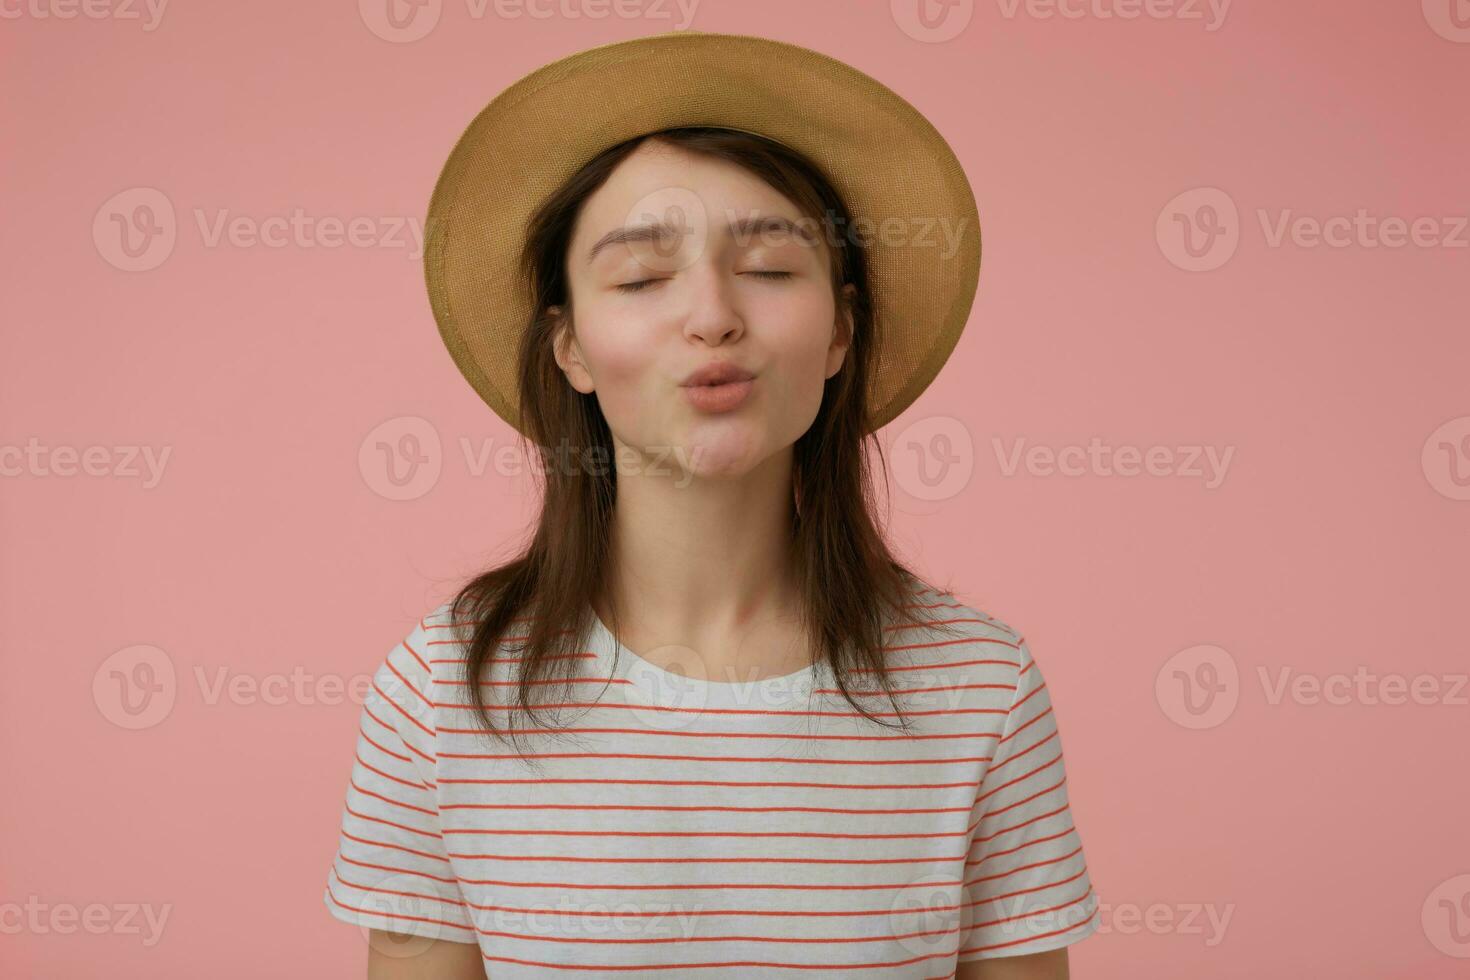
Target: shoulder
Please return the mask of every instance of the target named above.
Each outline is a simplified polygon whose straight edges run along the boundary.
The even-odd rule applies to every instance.
[[[916,578],[914,595],[905,609],[907,615],[899,625],[896,637],[919,645],[916,649],[940,650],[951,646],[970,653],[981,648],[990,651],[989,656],[1019,670],[1025,663],[1025,638],[1019,629],[987,608],[972,603],[953,591]]]
[[[419,619],[402,631],[378,666],[373,682],[375,697],[390,703],[396,710],[432,728],[431,715],[444,699],[444,693],[453,683],[455,662],[460,658],[463,631],[457,628],[452,609],[452,598],[424,608]]]
[[[471,617],[462,612],[456,614],[454,597],[450,596],[427,609],[410,634],[409,639],[417,641],[425,653],[430,669],[437,674],[443,672],[441,667],[452,666],[461,655],[472,634],[473,624]],[[436,664],[441,670],[435,670]]]
[[[453,598],[435,602],[423,609],[419,618],[405,629],[388,654],[388,665],[396,666],[420,679],[432,677],[440,673],[435,667],[436,662],[442,662],[451,651],[462,643],[465,635],[453,618]]]
[[[426,670],[429,684],[440,702],[448,700],[446,696],[464,685],[463,669],[474,627],[474,617],[463,609],[455,610],[455,596],[450,596],[426,609],[407,639],[414,643],[423,662],[422,669]]]
[[[967,718],[987,732],[1003,724],[1021,690],[1035,674],[1022,632],[1012,622],[950,590],[921,581],[905,610],[906,615],[889,637],[885,659],[893,676],[908,693],[909,703],[921,708],[935,709],[955,723]]]

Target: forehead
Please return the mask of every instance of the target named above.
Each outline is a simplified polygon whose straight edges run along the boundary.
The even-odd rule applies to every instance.
[[[609,231],[628,225],[659,219],[671,207],[694,213],[694,220],[702,219],[716,226],[756,212],[761,215],[782,215],[794,221],[802,217],[800,208],[771,186],[738,164],[688,151],[683,148],[650,140],[643,143],[616,167],[605,182],[583,204],[574,235],[574,248],[582,249]]]

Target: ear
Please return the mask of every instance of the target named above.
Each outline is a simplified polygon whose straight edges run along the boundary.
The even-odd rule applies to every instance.
[[[856,293],[854,284],[848,283],[843,285],[837,305],[837,313],[834,323],[832,339],[828,350],[826,366],[826,377],[830,378],[839,370],[851,343],[855,327],[852,312],[852,300]]]
[[[595,388],[569,317],[563,315],[563,307],[551,306],[546,309],[546,316],[556,320],[551,332],[553,355],[557,364],[561,369],[574,389],[584,394],[591,393]]]

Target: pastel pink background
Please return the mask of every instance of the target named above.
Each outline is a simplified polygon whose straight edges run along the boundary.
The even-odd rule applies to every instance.
[[[1470,428],[1470,248],[1270,245],[1256,212],[1449,220],[1468,211],[1470,45],[1436,33],[1419,4],[1236,2],[1217,31],[1194,19],[1042,18],[987,1],[955,39],[931,44],[906,34],[886,3],[705,1],[688,27],[769,36],[829,52],[887,83],[925,112],[956,149],[975,187],[986,237],[980,290],[967,334],[933,387],[886,433],[895,474],[892,539],[924,574],[1024,631],[1050,685],[1067,748],[1072,806],[1105,911],[1102,933],[1070,948],[1074,978],[1452,978],[1470,971],[1469,902],[1470,826],[1465,760],[1470,708],[1461,704],[1271,703],[1257,671],[1451,677],[1470,668],[1464,629],[1470,506],[1420,450],[1444,422],[1456,440]],[[164,478],[51,474],[30,464],[0,479],[0,904],[172,906],[159,942],[123,932],[61,934],[0,917],[0,973],[7,977],[362,977],[365,941],[321,905],[356,734],[356,703],[209,697],[203,676],[360,676],[466,575],[505,554],[534,510],[528,477],[473,471],[464,452],[514,443],[457,372],[436,335],[417,258],[405,247],[207,246],[193,215],[421,218],[440,165],[467,122],[503,86],[574,49],[679,27],[660,17],[472,17],[464,2],[446,2],[436,29],[412,44],[382,39],[354,3],[171,4],[154,31],[137,20],[40,17],[33,1],[0,29],[5,232],[0,238],[0,447],[170,447]],[[1060,448],[1098,438],[1111,446],[1235,447],[1227,476],[1216,489],[1191,476],[1007,475],[992,440]],[[1169,200],[1200,187],[1220,188],[1240,209],[1238,251],[1213,272],[1177,269],[1154,230]],[[104,660],[137,643],[161,648],[177,670],[177,702],[161,722],[135,732],[114,724],[92,691]],[[121,271],[92,237],[97,212],[134,187],[160,190],[178,214],[176,248],[156,269]],[[1239,670],[1233,714],[1208,728],[1186,728],[1158,675],[1172,656],[1204,643],[1223,647]],[[388,500],[368,435],[422,417],[441,440],[438,480],[413,500]],[[913,423],[958,429],[970,477],[937,502],[915,497]],[[1161,926],[1123,928],[1119,911],[1154,907]],[[1231,917],[1215,942],[1202,906]]]

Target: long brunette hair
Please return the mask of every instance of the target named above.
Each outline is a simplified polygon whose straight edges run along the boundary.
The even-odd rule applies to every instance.
[[[566,731],[546,718],[538,703],[569,700],[580,649],[594,622],[591,600],[602,597],[617,486],[614,443],[595,395],[581,394],[568,383],[553,354],[558,318],[549,307],[573,317],[565,260],[581,206],[639,144],[650,138],[740,166],[763,180],[827,230],[832,286],[839,310],[850,314],[852,334],[842,368],[827,381],[817,417],[793,446],[793,516],[789,554],[800,595],[801,627],[820,660],[830,666],[840,693],[862,715],[885,726],[853,696],[859,675],[874,678],[907,729],[883,655],[884,632],[905,621],[923,583],[891,554],[872,516],[876,503],[866,449],[868,438],[886,474],[881,445],[868,430],[867,386],[874,354],[874,321],[865,245],[848,234],[852,216],[821,168],[796,150],[755,134],[713,127],[687,127],[657,131],[627,140],[600,153],[547,199],[529,221],[519,267],[533,303],[517,356],[522,445],[527,437],[546,457],[554,459],[556,447],[574,447],[603,464],[592,469],[550,464],[536,469],[544,483],[542,508],[529,543],[515,559],[477,575],[456,593],[450,610],[454,624],[469,628],[463,677],[478,726],[501,738],[483,689],[489,666],[503,656],[513,667],[515,696],[506,699],[505,731],[517,751],[515,712],[547,731]],[[616,609],[607,627],[617,636]],[[843,284],[856,287],[850,300],[844,295]]]

